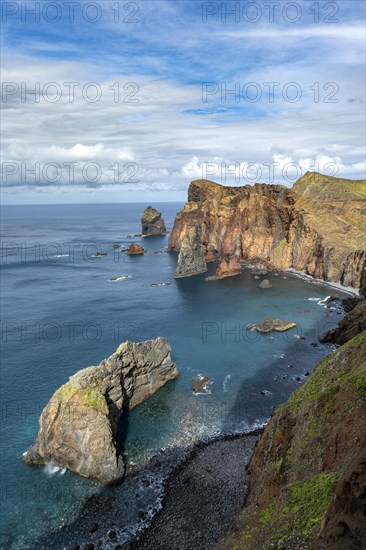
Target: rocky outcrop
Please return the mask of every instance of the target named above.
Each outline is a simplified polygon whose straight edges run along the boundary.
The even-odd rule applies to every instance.
[[[166,227],[163,219],[161,213],[149,205],[144,211],[141,219],[142,229],[142,235],[146,236],[163,235],[166,233]]]
[[[53,462],[83,476],[94,478],[106,484],[113,483],[120,480],[124,476],[125,467],[121,452],[116,443],[118,425],[121,414],[134,408],[146,400],[170,380],[175,379],[178,375],[178,371],[171,358],[171,349],[167,340],[160,337],[156,339],[139,343],[127,342],[120,345],[116,352],[97,366],[85,368],[70,377],[69,381],[56,391],[43,410],[40,419],[40,428],[35,444],[25,453],[24,460],[31,465],[40,465]]]
[[[274,331],[277,332],[284,332],[293,328],[297,326],[295,322],[287,320],[282,320],[268,317],[261,322],[253,325],[249,325],[246,330],[255,330],[263,334],[267,334]]]
[[[230,535],[217,546],[220,550],[232,548],[251,550],[263,548],[346,550],[366,547],[365,515],[366,511],[365,483],[366,465],[366,332],[363,332],[320,362],[300,389],[293,393],[288,402],[275,410],[255,450],[249,468],[251,488],[249,497]]]
[[[200,377],[193,378],[192,381],[192,391],[195,393],[204,394],[209,393],[209,386],[212,384],[213,380],[211,377],[205,376],[198,376]]]
[[[362,332],[366,330],[366,299],[362,299],[353,309],[352,308],[340,322],[336,328],[324,333],[320,335],[319,340],[325,343],[334,343],[340,345],[344,344]]]
[[[174,278],[181,278],[207,272],[207,267],[204,255],[204,248],[200,240],[199,234],[194,227],[193,230],[186,234],[180,247],[177,266],[174,276]]]
[[[259,285],[259,288],[264,289],[268,289],[272,288],[272,285],[268,279],[264,279]]]
[[[139,255],[144,254],[145,251],[143,247],[140,245],[136,243],[132,243],[129,247],[126,252],[127,255]]]
[[[216,257],[222,258],[239,257],[241,261],[257,262],[276,269],[292,268],[317,278],[358,288],[366,283],[366,256],[365,247],[366,215],[366,182],[339,179],[308,172],[290,189],[280,185],[258,184],[239,187],[226,187],[207,180],[196,180],[191,183],[188,192],[188,202],[177,215],[169,242],[170,250],[179,252],[186,241],[196,230],[205,258],[211,261]],[[191,268],[188,275],[194,275]]]
[[[227,277],[239,275],[241,272],[240,257],[235,255],[228,258],[223,258],[220,263],[216,271],[216,278],[221,279]]]

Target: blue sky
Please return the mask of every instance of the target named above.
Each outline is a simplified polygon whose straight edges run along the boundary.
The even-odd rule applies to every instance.
[[[365,178],[364,147],[364,120],[365,4],[360,0],[340,0],[336,2],[282,1],[201,2],[196,0],[74,1],[2,1],[3,128],[2,133],[2,202],[11,204],[30,203],[103,202],[185,200],[189,180],[204,177],[230,185],[273,181],[291,186],[296,177],[308,169],[318,168],[326,173],[355,178]],[[36,94],[24,93],[35,88]]]

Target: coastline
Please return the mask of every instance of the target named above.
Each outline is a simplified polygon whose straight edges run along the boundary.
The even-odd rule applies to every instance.
[[[287,268],[282,272],[290,273],[296,276],[314,284],[320,284],[328,286],[331,288],[344,292],[353,296],[359,296],[359,289],[352,287],[345,287],[338,283],[315,278],[310,275],[306,274],[305,272],[297,271],[293,268]]]
[[[162,508],[154,517],[150,525],[141,531],[136,538],[119,547],[122,550],[136,550],[154,548],[154,550],[189,550],[193,548],[208,550],[212,548],[229,529],[233,520],[245,503],[249,490],[249,476],[245,473],[263,429],[258,429],[246,434],[221,436],[210,441],[198,443],[184,461],[177,466],[166,480],[163,496]]]

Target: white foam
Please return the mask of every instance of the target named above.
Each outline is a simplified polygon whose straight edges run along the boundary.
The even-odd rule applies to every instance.
[[[316,279],[313,277],[303,272],[295,270],[294,268],[288,268],[283,271],[291,273],[295,276],[297,276],[310,282],[314,284],[326,285],[333,288],[337,289],[349,294],[359,296],[359,290],[353,287],[347,287],[343,286],[340,282],[332,282],[321,280]]]
[[[69,254],[56,254],[58,255],[54,255],[51,257],[56,258],[69,257]]]
[[[331,298],[331,296],[327,296],[327,297],[323,299],[318,302],[318,305],[327,305],[329,301]]]
[[[45,472],[47,476],[52,476],[58,474],[62,475],[66,472],[66,468],[63,468],[55,463],[51,463],[53,462],[46,464],[44,468],[44,472]]]
[[[231,379],[231,374],[228,374],[225,378],[223,384],[223,392],[227,393],[227,384],[230,379]]]

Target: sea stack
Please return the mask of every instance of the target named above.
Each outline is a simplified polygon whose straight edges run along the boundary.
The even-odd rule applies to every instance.
[[[181,278],[188,277],[202,273],[206,273],[207,269],[205,258],[204,248],[200,241],[200,237],[196,229],[193,231],[186,234],[182,243],[179,253],[177,267],[173,278]]]
[[[160,212],[155,209],[151,206],[148,206],[144,211],[141,219],[142,229],[142,236],[149,236],[164,235],[166,232],[166,227],[164,221]]]
[[[171,358],[171,348],[166,338],[159,338],[138,343],[126,342],[120,345],[115,353],[98,365],[85,368],[70,377],[68,382],[57,390],[44,408],[40,418],[40,426],[37,439],[24,456],[24,461],[30,465],[43,465],[47,463],[55,463],[85,477],[97,479],[105,484],[115,483],[123,478],[125,470],[121,449],[117,448],[116,439],[119,420],[122,414],[136,407],[155,393],[169,381],[178,377],[179,373]]]

